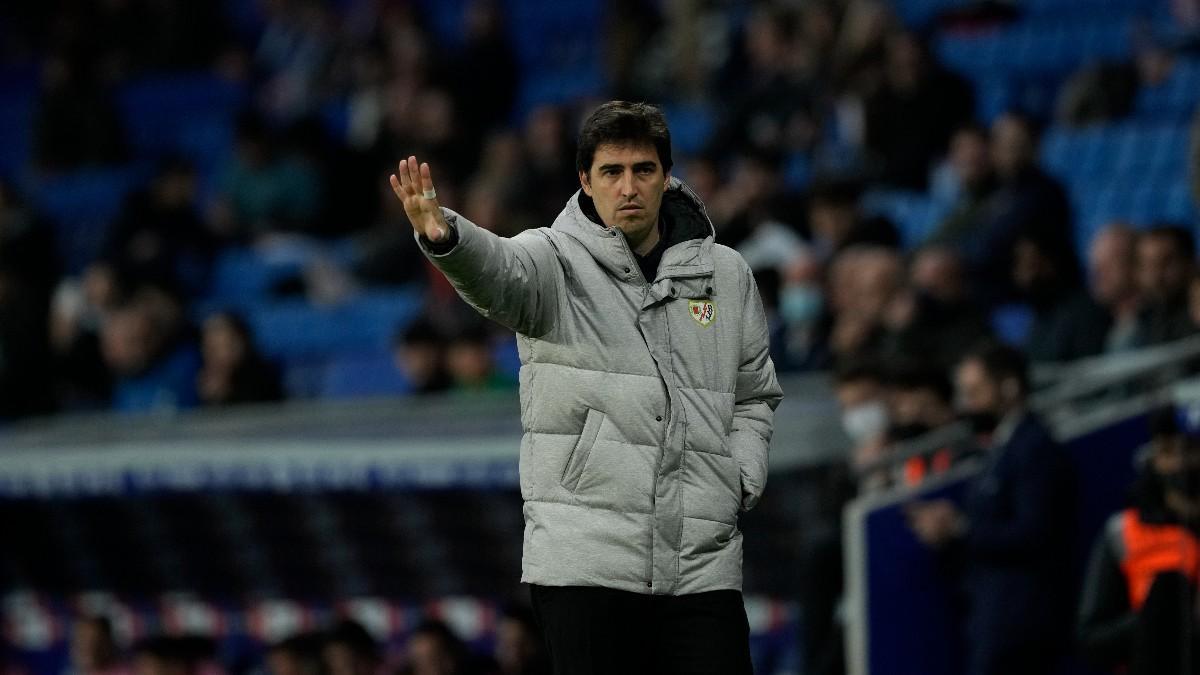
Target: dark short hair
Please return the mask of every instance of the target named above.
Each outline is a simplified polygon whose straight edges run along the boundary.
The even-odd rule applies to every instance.
[[[1023,397],[1029,393],[1031,388],[1028,361],[1023,352],[1011,346],[997,342],[989,341],[969,351],[959,363],[978,361],[992,380],[999,382],[1009,378],[1014,378],[1018,383],[1020,395]]]
[[[835,386],[864,381],[872,381],[881,384],[887,381],[888,375],[884,366],[873,359],[850,359],[837,362],[833,374],[833,378]]]
[[[577,170],[585,173],[590,171],[596,149],[603,144],[649,144],[655,147],[664,173],[673,167],[670,134],[665,117],[660,109],[650,104],[614,100],[601,105],[588,116],[580,132],[576,157]]]
[[[1161,238],[1169,240],[1177,252],[1190,260],[1196,256],[1196,243],[1194,234],[1190,228],[1175,224],[1159,224],[1143,232],[1143,238]]]
[[[946,403],[952,403],[954,395],[953,384],[949,375],[946,371],[929,364],[921,363],[902,363],[890,368],[889,386],[895,390],[907,392],[922,391],[929,391],[936,395],[938,399]]]

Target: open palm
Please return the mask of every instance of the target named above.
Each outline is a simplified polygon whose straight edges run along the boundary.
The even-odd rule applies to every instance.
[[[416,232],[434,242],[440,241],[450,232],[437,199],[428,163],[419,164],[415,155],[399,162],[397,173],[390,176],[390,183],[397,197],[401,200],[407,216]]]

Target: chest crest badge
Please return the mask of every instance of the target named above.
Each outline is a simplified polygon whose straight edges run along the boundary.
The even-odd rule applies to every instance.
[[[711,324],[715,317],[716,310],[715,303],[710,300],[689,300],[688,305],[689,315],[698,323],[702,326],[706,327]]]

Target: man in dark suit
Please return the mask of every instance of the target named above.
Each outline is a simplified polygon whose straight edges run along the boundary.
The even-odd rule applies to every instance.
[[[912,504],[909,514],[914,533],[924,543],[938,549],[960,568],[967,605],[966,628],[968,675],[1035,674],[1053,672],[1070,639],[1072,605],[1070,573],[1074,491],[1069,461],[1046,427],[1026,406],[1029,384],[1025,358],[1020,352],[1005,346],[989,345],[970,352],[960,363],[955,373],[959,408],[988,447],[982,471],[971,479],[961,508],[945,500]]]

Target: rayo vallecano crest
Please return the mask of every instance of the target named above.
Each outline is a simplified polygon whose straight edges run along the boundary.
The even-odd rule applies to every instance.
[[[716,310],[715,303],[710,300],[689,300],[688,307],[690,316],[702,326],[707,327],[715,318],[715,314]]]

